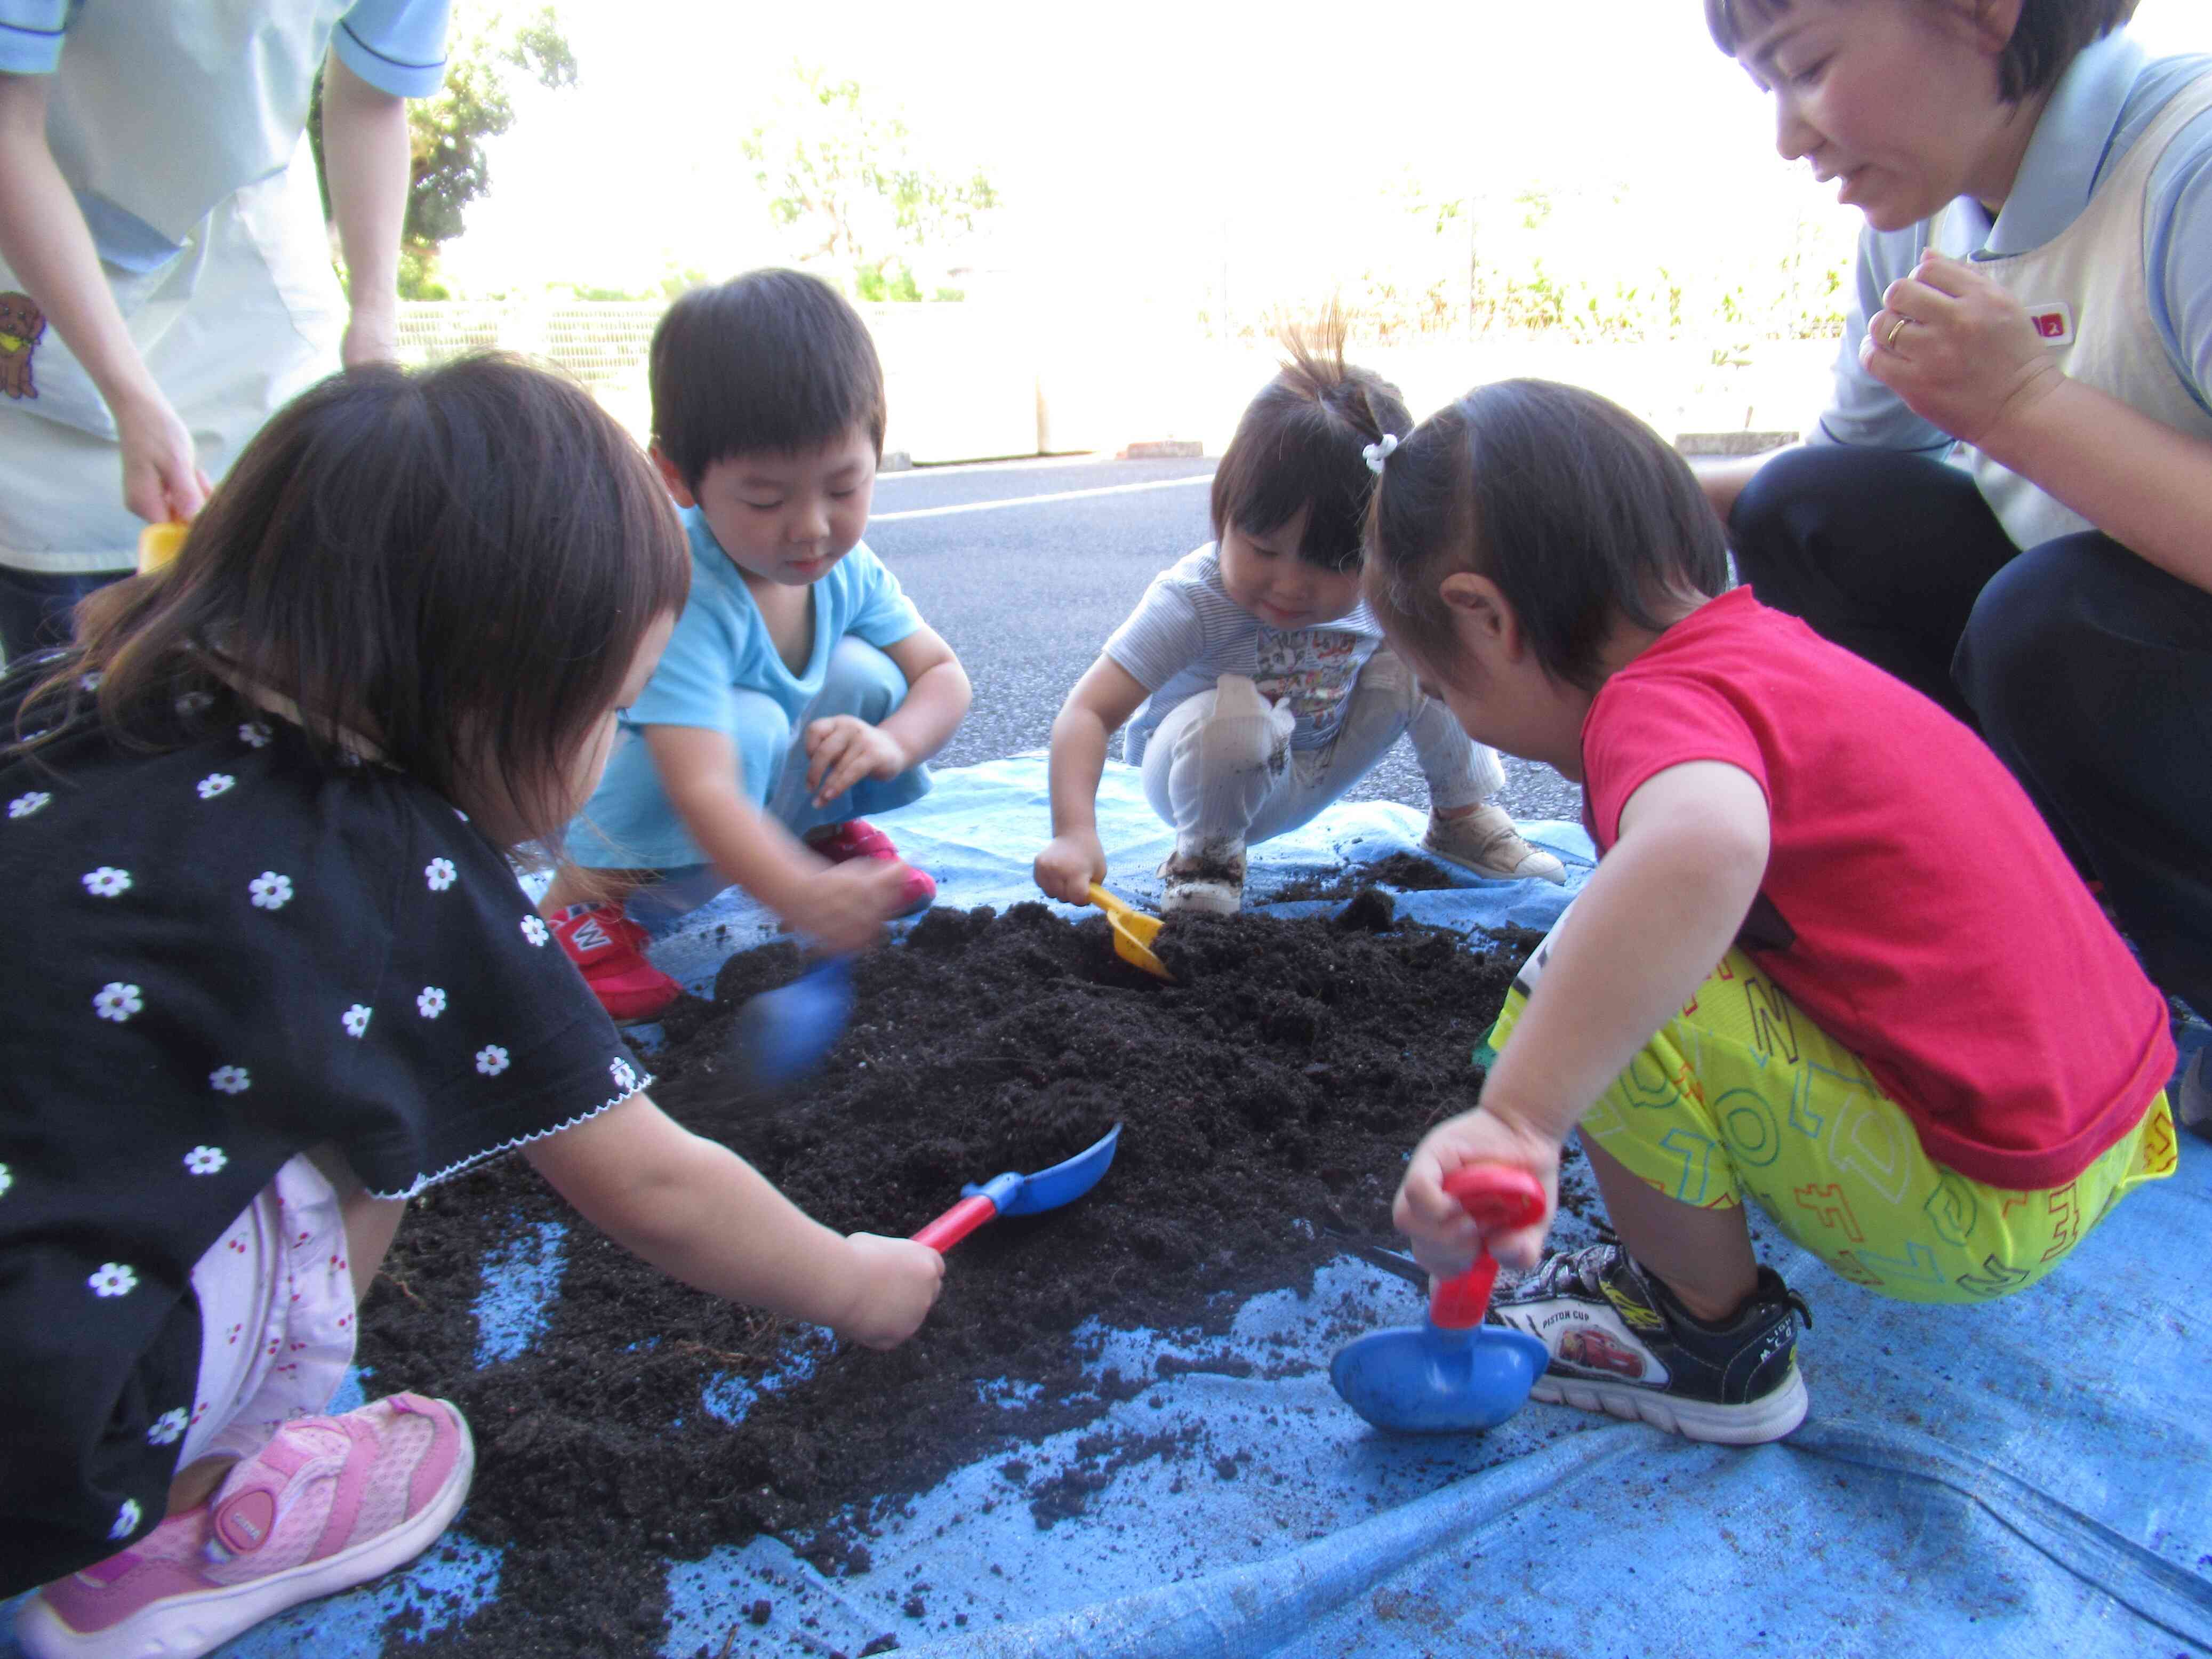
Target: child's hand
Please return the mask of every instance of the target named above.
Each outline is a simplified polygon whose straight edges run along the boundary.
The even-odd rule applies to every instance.
[[[1992,429],[2011,421],[2055,388],[2066,377],[2020,301],[1963,262],[1929,252],[1910,276],[1891,283],[1860,344],[1861,362],[1869,373],[1897,393],[1915,413],[1958,439],[1985,447]]]
[[[127,509],[150,523],[190,520],[199,510],[213,486],[198,464],[192,434],[165,399],[155,392],[143,401],[125,403],[114,409],[122,460],[122,495]]]
[[[809,757],[807,781],[814,806],[823,806],[866,777],[886,781],[909,769],[914,763],[902,745],[880,728],[853,715],[837,715],[810,722],[804,737]]]
[[[797,932],[811,936],[834,954],[852,954],[869,948],[879,941],[885,924],[908,907],[907,866],[899,861],[875,859],[857,859],[824,867],[799,887],[783,909],[783,919]]]
[[[890,1349],[902,1342],[917,1329],[940,1293],[945,1261],[938,1251],[912,1241],[864,1233],[848,1234],[847,1240],[854,1255],[858,1290],[847,1311],[831,1323],[838,1334],[876,1349]]]
[[[1415,1260],[1437,1277],[1449,1277],[1468,1270],[1483,1241],[1477,1225],[1459,1201],[1443,1190],[1443,1176],[1469,1164],[1496,1163],[1528,1170],[1542,1183],[1546,1196],[1545,1216],[1536,1225],[1492,1234],[1486,1243],[1503,1265],[1523,1271],[1536,1266],[1556,1206],[1559,1143],[1539,1131],[1528,1130],[1480,1108],[1441,1123],[1424,1138],[1413,1152],[1394,1206],[1393,1223],[1408,1236]]]
[[[1075,905],[1089,902],[1089,884],[1103,880],[1109,868],[1099,837],[1094,830],[1069,832],[1054,837],[1036,858],[1032,870],[1038,887],[1049,896]]]

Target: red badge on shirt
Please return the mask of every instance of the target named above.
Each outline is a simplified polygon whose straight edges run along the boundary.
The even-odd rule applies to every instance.
[[[2075,337],[2074,322],[2070,307],[2062,301],[2028,307],[2028,314],[2039,335],[2048,343],[2057,346],[2071,343]]]

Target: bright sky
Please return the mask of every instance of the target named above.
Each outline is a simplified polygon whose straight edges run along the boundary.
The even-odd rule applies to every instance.
[[[471,289],[548,278],[612,287],[648,287],[671,263],[720,275],[787,256],[736,145],[789,85],[794,59],[861,82],[866,108],[903,114],[924,156],[953,170],[984,165],[1006,200],[1001,235],[1055,293],[1137,295],[1178,305],[1231,262],[1280,281],[1350,279],[1368,252],[1406,230],[1405,188],[1449,198],[1478,189],[1509,196],[1528,183],[1651,198],[1689,221],[1824,219],[1838,212],[1804,173],[1774,155],[1767,104],[1706,37],[1698,0],[1405,0],[1321,9],[1231,0],[1143,8],[972,0],[931,8],[874,3],[731,4],[726,0],[560,0],[580,74],[573,91],[520,97],[517,127],[492,149],[493,193],[471,210],[469,234],[447,250],[447,272]],[[2134,33],[2154,51],[2212,50],[2212,8],[2203,0],[2142,0]]]

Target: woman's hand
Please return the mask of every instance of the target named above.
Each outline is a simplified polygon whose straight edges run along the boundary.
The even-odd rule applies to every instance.
[[[1036,858],[1032,871],[1038,887],[1050,896],[1075,905],[1089,902],[1088,886],[1104,879],[1108,866],[1102,843],[1095,830],[1070,831],[1055,836]]]
[[[127,509],[150,523],[188,520],[198,513],[213,486],[198,465],[192,435],[164,398],[151,391],[143,398],[125,400],[112,410],[117,423],[122,461],[122,495]]]
[[[2066,380],[2056,357],[2019,301],[1966,263],[1929,252],[1911,275],[1891,283],[1860,344],[1861,362],[1877,380],[1897,392],[1914,413],[1960,440],[1986,448],[1991,434],[2021,416]]]
[[[1449,1278],[1467,1271],[1484,1243],[1503,1265],[1521,1270],[1533,1268],[1540,1258],[1543,1243],[1556,1208],[1560,1142],[1479,1107],[1439,1125],[1425,1137],[1413,1154],[1394,1206],[1393,1223],[1409,1237],[1414,1259],[1436,1277]],[[1463,1205],[1443,1189],[1443,1177],[1460,1168],[1476,1164],[1498,1164],[1528,1171],[1541,1183],[1546,1195],[1544,1218],[1534,1225],[1494,1233],[1486,1240]]]

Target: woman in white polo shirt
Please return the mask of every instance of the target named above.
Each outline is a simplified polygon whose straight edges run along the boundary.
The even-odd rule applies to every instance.
[[[2212,1012],[2212,57],[2152,58],[2124,32],[2134,0],[1705,0],[1712,34],[1776,100],[1778,148],[1810,165],[1865,215],[1855,299],[1831,402],[1807,445],[1704,475],[1745,574],[1762,601],[1794,612],[1974,723],[2027,787],[2168,992]],[[1960,848],[1960,879],[1972,879],[1972,848]]]
[[[84,593],[131,568],[141,521],[188,518],[264,418],[307,385],[339,368],[396,356],[398,251],[410,172],[405,99],[434,93],[443,76],[448,0],[0,0],[0,644],[9,656],[66,638],[68,608]],[[331,210],[350,280],[350,307],[334,279],[314,170],[303,137],[315,72],[327,63],[323,117]]]

